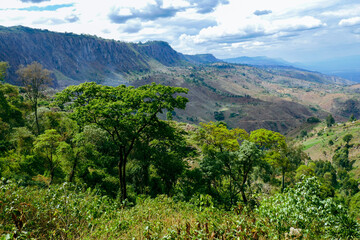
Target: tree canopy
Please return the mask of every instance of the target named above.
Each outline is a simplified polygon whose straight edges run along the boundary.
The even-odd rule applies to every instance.
[[[137,140],[147,133],[152,128],[157,128],[160,120],[157,115],[165,111],[173,111],[175,108],[184,109],[188,99],[177,94],[183,93],[187,93],[187,89],[154,84],[146,85],[136,88],[123,85],[116,87],[104,86],[91,82],[81,84],[77,86],[70,86],[57,95],[57,101],[62,105],[66,103],[68,108],[72,110],[71,117],[81,125],[93,123],[106,131],[110,136],[117,149],[115,150],[118,157],[118,172],[122,199],[126,199],[127,195],[126,190],[126,174],[125,170],[129,154],[133,150]]]

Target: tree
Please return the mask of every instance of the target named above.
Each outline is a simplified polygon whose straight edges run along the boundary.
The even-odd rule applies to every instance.
[[[294,157],[291,152],[294,149],[288,148],[284,136],[277,132],[265,129],[259,129],[251,132],[249,140],[255,143],[260,149],[264,151],[265,155],[264,154],[264,159],[275,168],[280,168],[282,175],[282,191],[285,187],[285,173],[292,170],[292,161],[296,161]]]
[[[353,115],[355,114],[351,114],[350,119],[349,117],[349,122],[352,122],[357,120],[355,116]]]
[[[54,128],[49,130],[46,130],[45,133],[38,136],[34,143],[34,151],[45,158],[47,163],[47,167],[50,175],[50,180],[49,184],[50,186],[53,182],[55,173],[55,169],[57,168],[59,164],[59,160],[57,157],[57,150],[60,143],[60,139],[61,137]]]
[[[349,147],[349,142],[353,139],[353,135],[351,134],[347,134],[343,137],[343,141],[346,143],[346,147]]]
[[[22,126],[24,123],[23,115],[19,108],[20,107],[22,107],[20,101],[21,103],[21,96],[20,96],[18,88],[9,84],[1,84],[0,87],[0,117],[2,121],[8,124],[12,127],[15,127]]]
[[[81,84],[77,86],[70,86],[57,95],[57,101],[62,105],[68,102],[68,107],[72,110],[71,117],[77,121],[79,125],[83,125],[93,123],[106,131],[111,137],[112,141],[116,147],[115,150],[118,156],[118,173],[120,188],[121,200],[127,199],[126,184],[126,166],[128,158],[136,143],[145,131],[157,126],[158,119],[157,115],[165,110],[172,111],[176,108],[184,109],[188,99],[177,94],[187,93],[187,89],[154,84],[146,85],[136,88],[122,85],[114,87],[98,85],[93,82]]]
[[[234,170],[231,176],[236,184],[238,184],[242,197],[244,203],[246,204],[248,201],[245,191],[246,185],[248,181],[250,174],[256,166],[261,165],[262,158],[263,154],[261,150],[257,148],[256,144],[247,140],[244,140],[236,153],[236,157],[233,163],[233,168]],[[249,185],[250,188],[250,184]]]
[[[239,168],[235,171],[234,161],[236,161],[236,157],[235,152],[239,150],[240,143],[249,138],[247,131],[235,128],[233,129],[228,129],[225,123],[221,122],[216,123],[212,122],[206,123],[200,123],[201,127],[202,127],[199,132],[197,138],[202,145],[202,151],[204,156],[200,166],[205,175],[208,185],[209,191],[215,190],[216,194],[223,198],[228,193],[230,204],[234,204],[236,201],[236,197],[239,192],[238,183],[240,175],[238,175]],[[218,193],[222,190],[228,191],[224,193]],[[245,197],[244,202],[248,202]]]
[[[331,127],[335,122],[335,121],[332,115],[330,114],[326,117],[326,121],[327,127]]]
[[[8,62],[0,62],[0,82],[4,82],[7,74],[7,69],[11,66],[9,66]]]
[[[135,190],[140,193],[145,193],[145,190],[150,190],[152,195],[156,195],[156,193],[163,193],[170,194],[179,177],[187,167],[186,157],[193,151],[187,145],[187,143],[184,137],[185,131],[181,130],[174,122],[164,121],[159,121],[156,128],[151,129],[151,132],[144,132],[141,137],[137,142],[131,158],[133,160],[132,177]],[[152,184],[161,179],[162,184]],[[148,187],[157,185],[155,190]]]
[[[43,68],[41,64],[37,62],[33,62],[33,63],[25,67],[21,65],[17,72],[20,80],[25,89],[27,98],[28,98],[32,105],[35,117],[35,121],[37,130],[37,135],[40,135],[40,129],[38,119],[38,101],[41,96],[44,89],[52,83],[51,72],[48,70]]]

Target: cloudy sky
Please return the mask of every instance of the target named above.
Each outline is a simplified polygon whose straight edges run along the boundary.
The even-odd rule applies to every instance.
[[[201,0],[48,0],[0,0],[0,25],[7,26],[23,25],[30,27],[62,32],[69,32],[90,34],[105,38],[135,42],[153,40],[163,40],[169,42],[174,49],[186,54],[211,53],[220,58],[226,58],[242,56],[265,56],[284,59],[292,62],[299,61],[306,62],[353,55],[360,55],[360,0]]]

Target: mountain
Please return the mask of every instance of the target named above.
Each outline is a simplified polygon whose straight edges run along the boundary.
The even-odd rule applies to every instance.
[[[216,58],[211,54],[198,54],[194,55],[183,55],[185,59],[192,63],[198,64],[197,63],[205,64],[212,63],[221,62],[223,61]]]
[[[274,59],[263,56],[252,57],[242,56],[242,57],[223,59],[222,59],[224,62],[240,64],[254,65],[257,66],[291,66],[291,63],[289,63],[284,60],[280,59]]]
[[[56,82],[56,86],[61,87],[90,80],[109,85],[116,85],[127,82],[126,78],[129,74],[138,73],[146,73],[159,66],[164,66],[168,67],[185,65],[190,62],[195,63],[199,60],[204,59],[215,59],[207,54],[206,57],[188,55],[186,57],[172,49],[168,43],[161,41],[154,41],[136,44],[112,40],[102,39],[95,36],[83,35],[78,35],[70,33],[58,33],[45,30],[34,29],[21,26],[14,27],[0,27],[0,61],[7,61],[12,67],[10,70],[10,82],[16,82],[16,76],[15,72],[19,65],[26,65],[34,61],[40,62],[44,67],[53,71]]]
[[[296,66],[316,71],[323,73],[337,76],[348,79],[352,81],[360,82],[360,56],[356,55],[357,56],[350,56],[342,57],[320,61],[312,62],[294,63]]]
[[[351,104],[358,101],[358,93],[360,89],[355,86],[349,86],[353,82],[337,77],[331,76],[283,65],[266,65],[258,66],[233,64],[224,62],[209,54],[185,55],[174,50],[168,43],[161,41],[152,41],[144,43],[130,43],[104,39],[93,36],[68,33],[59,33],[18,26],[9,28],[0,27],[0,61],[8,61],[11,67],[7,81],[16,84],[16,76],[15,72],[21,64],[25,65],[37,60],[46,68],[52,71],[55,79],[54,87],[59,88],[87,81],[94,81],[101,84],[115,86],[121,84],[138,86],[154,82],[166,85],[186,87],[190,90],[187,96],[190,101],[185,111],[177,111],[172,113],[175,120],[197,124],[203,121],[225,121],[229,127],[240,127],[249,131],[260,128],[266,128],[284,133],[288,132],[302,124],[310,117],[315,116],[324,119],[331,111],[338,120],[344,120],[352,110]],[[266,62],[270,64],[271,60],[262,58],[262,63]]]

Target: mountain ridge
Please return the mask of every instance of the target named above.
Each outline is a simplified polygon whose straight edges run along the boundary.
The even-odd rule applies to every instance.
[[[126,75],[133,73],[138,73],[151,72],[154,62],[167,67],[172,66],[185,66],[189,64],[204,62],[199,56],[184,55],[174,50],[167,42],[161,41],[151,41],[144,43],[131,43],[100,38],[95,36],[87,35],[79,35],[71,33],[61,33],[38,29],[34,29],[22,26],[8,27],[0,26],[0,61],[8,61],[11,67],[10,71],[10,83],[16,83],[15,74],[16,69],[21,65],[27,65],[34,61],[38,61],[46,68],[54,72],[54,77],[56,81],[56,87],[61,87],[86,81],[90,79],[99,83],[107,82],[110,85],[117,85],[123,83]],[[207,58],[214,61],[215,57],[208,54]]]

